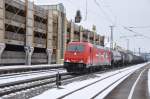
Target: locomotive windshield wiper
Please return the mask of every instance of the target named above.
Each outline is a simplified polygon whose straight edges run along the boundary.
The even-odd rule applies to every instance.
[[[75,46],[75,51],[77,51],[77,46]]]
[[[75,46],[75,51],[79,51],[78,46]]]

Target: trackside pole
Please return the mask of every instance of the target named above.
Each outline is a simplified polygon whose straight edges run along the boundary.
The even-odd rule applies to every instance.
[[[56,85],[58,89],[60,85],[61,87],[61,76],[59,72],[56,74]]]

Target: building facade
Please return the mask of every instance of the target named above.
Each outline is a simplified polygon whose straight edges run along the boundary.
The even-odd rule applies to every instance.
[[[100,45],[104,45],[104,37],[101,36],[96,33],[96,31],[92,31],[85,29],[81,26],[79,26],[73,22],[67,20],[64,6],[62,4],[54,5],[36,5],[32,2],[30,2],[27,0],[0,0],[0,63],[1,65],[24,64],[30,65],[31,64],[42,64],[61,63],[63,62],[64,52],[66,48],[66,44],[71,41],[88,41],[92,43]]]

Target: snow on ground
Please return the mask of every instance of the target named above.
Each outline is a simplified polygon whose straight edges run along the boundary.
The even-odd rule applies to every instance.
[[[70,95],[64,99],[72,99],[70,98],[74,97],[78,99],[83,96],[84,98],[85,99],[89,99],[97,93],[101,91],[111,84],[112,83],[116,81],[123,76],[129,73],[127,72],[123,73],[125,72],[123,72],[119,74],[111,77],[111,78],[106,79],[97,83],[86,88],[82,90],[78,91],[75,93],[71,95]]]
[[[148,83],[149,93],[149,97],[150,95],[150,70],[149,68],[148,75]]]
[[[67,99],[75,99],[79,98],[79,99],[81,98],[88,99],[90,98],[98,92],[103,89],[107,87],[110,83],[114,82],[118,79],[127,74],[130,72],[133,72],[138,69],[144,66],[145,65],[147,64],[145,63],[143,64],[135,65],[131,67],[128,67],[124,69],[118,70],[111,72],[109,72],[101,74],[96,74],[97,77],[95,78],[91,78],[87,80],[81,81],[77,81],[64,86],[61,86],[61,89],[54,88],[47,91],[42,94],[32,98],[33,99],[55,99],[63,95],[80,88],[86,85],[101,79],[113,74],[118,73],[116,72],[121,72],[120,74],[119,74],[115,76],[111,77],[108,79],[101,81],[100,82],[90,86],[86,88],[76,92],[74,94],[70,95],[67,97],[64,98]],[[102,93],[102,96],[98,96],[99,98],[103,96],[103,97],[107,95],[113,88],[119,84],[118,82],[117,84],[116,84],[107,90],[106,91],[105,93]],[[124,78],[120,80],[119,82],[123,81],[123,79],[125,79],[125,76]],[[123,70],[129,70],[125,72],[122,72]],[[128,75],[129,76],[131,73]]]
[[[17,81],[21,80],[32,79],[33,78],[45,76],[57,74],[57,71],[48,71],[44,73],[43,72],[39,73],[41,72],[34,74],[36,73],[30,74],[26,74],[20,75],[22,74],[11,77],[6,77],[8,76],[4,77],[0,77],[0,84],[8,83]],[[62,71],[59,70],[60,74],[61,73],[67,72],[64,70],[60,70]]]
[[[129,76],[133,73],[130,73],[130,74],[124,77],[114,84],[109,88],[96,97],[95,99],[103,99],[104,98],[116,87]]]

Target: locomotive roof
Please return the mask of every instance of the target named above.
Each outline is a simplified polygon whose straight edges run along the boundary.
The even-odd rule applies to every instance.
[[[98,48],[106,50],[111,50],[107,47],[105,47],[98,45],[93,45],[96,46]]]
[[[85,41],[81,42],[77,41],[73,41],[68,44],[83,44],[92,45],[97,48],[106,50],[110,50],[110,48],[98,45],[92,44],[88,42],[83,42]]]
[[[88,42],[84,42],[74,41],[69,43],[70,44],[83,44],[88,45],[92,45],[92,44]]]

